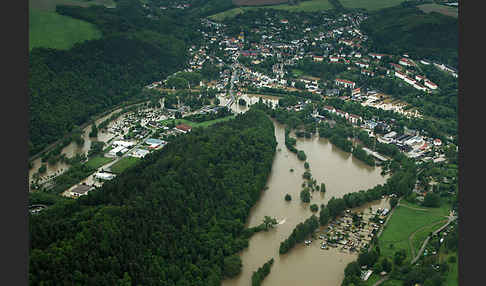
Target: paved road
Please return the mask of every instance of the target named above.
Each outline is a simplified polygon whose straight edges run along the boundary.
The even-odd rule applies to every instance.
[[[428,236],[424,242],[419,252],[415,258],[411,261],[411,264],[413,264],[419,259],[423,252],[427,244],[431,237],[431,236]],[[432,235],[433,236],[440,232],[458,217],[454,216],[451,214],[452,215],[448,216],[448,222],[441,227],[435,231],[434,231]]]

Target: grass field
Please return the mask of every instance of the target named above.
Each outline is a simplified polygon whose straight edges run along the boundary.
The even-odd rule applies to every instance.
[[[112,158],[96,156],[88,160],[85,164],[89,167],[96,169],[114,160],[114,158]]]
[[[74,6],[87,7],[93,5],[103,5],[110,8],[112,7],[116,7],[116,3],[112,0],[93,0],[89,1],[79,0],[29,0],[29,8],[32,9],[39,10],[37,11],[54,12],[57,5],[65,5]]]
[[[313,0],[301,2],[299,5],[292,5],[284,4],[268,6],[264,6],[256,7],[258,6],[241,7],[235,8],[216,14],[210,16],[209,18],[216,21],[221,21],[227,18],[231,18],[238,14],[242,13],[249,10],[268,9],[285,10],[294,12],[298,12],[302,11],[307,12],[326,10],[332,9],[333,7],[328,0]]]
[[[417,7],[426,13],[435,12],[437,12],[447,16],[452,16],[450,17],[458,18],[458,8],[452,7],[448,7],[444,5],[434,4],[424,4],[422,5],[417,6]]]
[[[101,32],[93,24],[58,14],[54,12],[47,12],[34,9],[29,9],[29,50],[35,47],[42,47],[60,49],[69,49],[76,43],[91,39],[96,39],[101,38]]]
[[[136,164],[141,160],[140,158],[130,157],[124,157],[117,162],[111,166],[111,171],[116,174],[120,174],[121,173],[128,168],[135,165]]]
[[[412,251],[410,247],[409,238],[413,233],[424,227],[424,231],[420,231],[416,233],[415,242],[413,245],[421,245],[423,241],[431,230],[434,230],[442,226],[436,222],[443,221],[449,212],[449,207],[444,201],[440,208],[425,208],[418,205],[409,203],[402,200],[390,219],[379,240],[379,245],[383,256],[393,257],[394,253],[400,249],[405,249],[407,254],[407,260],[409,261],[412,257]],[[427,209],[425,210],[416,210],[418,209]]]
[[[348,8],[361,8],[365,9],[369,11],[373,11],[382,9],[390,7],[396,6],[405,1],[407,0],[339,0],[343,7]]]
[[[213,120],[202,122],[194,122],[184,119],[177,119],[175,120],[175,124],[185,124],[190,126],[194,128],[195,127],[206,127],[215,124],[215,123],[227,121],[231,119],[235,118],[235,115],[231,115],[226,117],[220,118]],[[165,125],[169,123],[172,120],[171,119],[162,121],[160,122]]]

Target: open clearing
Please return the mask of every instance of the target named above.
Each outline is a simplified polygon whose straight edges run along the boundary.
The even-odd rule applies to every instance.
[[[396,6],[405,1],[406,0],[339,0],[343,6],[343,7],[348,8],[361,8],[365,9],[369,11],[373,11],[382,9],[390,7]]]
[[[212,120],[201,122],[194,122],[184,119],[175,119],[175,124],[185,124],[190,126],[194,128],[197,127],[205,127],[221,122],[227,121],[231,119],[235,118],[235,115],[230,115],[232,116],[229,116]],[[172,119],[168,119],[160,122],[165,125],[169,123]]]
[[[70,49],[75,43],[82,42],[86,40],[101,38],[102,34],[93,24],[66,16],[60,15],[54,12],[46,12],[33,9],[29,9],[29,52],[32,48],[41,47],[59,49]]]
[[[97,169],[106,164],[114,160],[114,158],[112,158],[96,156],[88,160],[86,163],[87,166],[93,168],[93,169]]]
[[[65,5],[74,6],[87,7],[93,5],[103,5],[108,8],[112,8],[116,7],[116,3],[112,0],[93,0],[89,1],[77,0],[29,0],[29,9],[34,9],[39,11],[54,12],[56,8],[56,5]]]
[[[285,10],[293,12],[301,12],[299,11],[309,12],[325,10],[333,9],[333,7],[328,0],[313,0],[301,2],[299,5],[291,5],[285,4],[266,6],[257,6],[239,7],[235,8],[219,13],[209,16],[210,19],[217,21],[221,21],[227,18],[231,18],[238,14],[242,13],[249,10],[268,9]]]
[[[423,4],[423,5],[416,6],[426,13],[435,12],[437,12],[447,16],[452,16],[450,17],[458,18],[458,8],[445,6],[444,5],[434,4]]]
[[[430,231],[438,228],[443,224],[438,224],[439,221],[443,221],[448,214],[449,210],[449,206],[443,201],[440,208],[427,208],[406,202],[400,202],[400,204],[397,208],[394,213],[379,239],[379,245],[383,255],[389,257],[393,257],[394,253],[401,249],[405,249],[407,254],[407,261],[412,258],[412,251],[409,240],[410,236],[414,233],[417,232],[414,236],[413,247],[417,250],[416,246],[421,245]],[[422,229],[425,231],[417,231]]]
[[[287,3],[289,1],[285,0],[232,0],[233,4],[237,6],[255,6],[270,5]]]
[[[133,166],[138,163],[141,159],[140,158],[132,157],[124,157],[117,162],[111,166],[111,171],[116,174],[120,174],[121,173],[128,168]]]

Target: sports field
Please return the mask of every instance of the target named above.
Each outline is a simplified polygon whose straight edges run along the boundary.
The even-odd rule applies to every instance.
[[[369,11],[373,11],[382,9],[390,7],[396,6],[405,1],[407,0],[339,0],[343,7],[348,8],[361,8],[365,9]]]
[[[101,38],[102,34],[93,24],[66,16],[60,15],[54,12],[41,11],[34,9],[29,9],[29,51],[35,47],[42,47],[60,49],[70,49],[75,43],[87,40]]]
[[[295,12],[301,12],[299,11],[308,12],[327,10],[332,9],[333,7],[328,0],[312,0],[302,2],[298,5],[293,5],[283,4],[268,6],[260,6],[240,7],[231,9],[211,16],[209,18],[216,21],[221,21],[226,18],[231,18],[238,14],[242,13],[249,10],[268,9],[285,10]]]

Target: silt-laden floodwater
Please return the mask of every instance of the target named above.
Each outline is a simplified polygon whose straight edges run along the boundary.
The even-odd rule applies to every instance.
[[[310,204],[301,203],[300,197],[301,185],[303,181],[302,175],[305,171],[303,164],[294,153],[287,150],[284,143],[284,126],[274,121],[275,133],[278,142],[277,150],[267,185],[268,189],[262,193],[261,198],[252,209],[247,224],[250,227],[259,225],[265,216],[276,217],[280,224],[267,232],[263,231],[255,234],[250,240],[249,247],[240,253],[243,265],[242,273],[235,278],[222,281],[222,286],[247,286],[251,284],[252,273],[273,257],[275,261],[268,276],[263,280],[266,286],[315,285],[338,286],[344,277],[344,269],[347,264],[357,259],[357,254],[344,253],[337,249],[321,250],[319,242],[315,240],[309,247],[299,243],[285,255],[279,255],[279,244],[290,235],[295,226],[312,215],[309,205],[315,203],[319,206],[328,202],[331,197],[341,197],[345,194],[371,188],[386,181],[386,177],[381,176],[381,169],[377,167],[371,167],[354,158],[333,145],[327,140],[315,136],[309,139],[298,138],[296,148],[306,153],[312,175],[317,180],[318,186],[323,181],[326,186],[326,193],[313,192]],[[363,209],[389,207],[388,200],[380,200],[361,207]],[[291,202],[285,202],[284,197],[288,192],[292,197]],[[246,108],[232,106],[240,112],[245,112]]]

